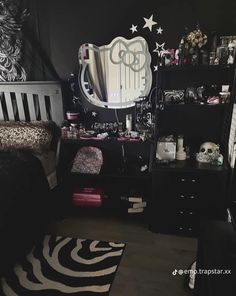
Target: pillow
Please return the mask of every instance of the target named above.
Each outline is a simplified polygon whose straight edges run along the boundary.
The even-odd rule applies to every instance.
[[[55,123],[51,121],[36,121],[26,122],[16,121],[18,122],[12,121],[0,121],[0,150],[15,149],[24,149],[34,151],[32,152],[41,154],[41,153],[49,150],[51,146],[53,138],[54,137],[53,132],[55,129]]]

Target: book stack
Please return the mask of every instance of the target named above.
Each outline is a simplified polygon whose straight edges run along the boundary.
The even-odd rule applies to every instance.
[[[75,188],[72,197],[72,204],[83,207],[101,207],[103,202],[104,193],[102,189],[96,188],[81,188],[77,187],[79,188]]]
[[[142,199],[144,198],[140,197],[136,197],[131,196],[133,197],[121,197],[121,200],[125,200],[126,201],[128,206],[127,207],[127,212],[130,213],[140,213],[144,212],[144,208],[147,206],[147,202]]]

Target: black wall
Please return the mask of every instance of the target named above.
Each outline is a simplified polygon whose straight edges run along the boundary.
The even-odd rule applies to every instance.
[[[105,0],[101,1],[61,0],[26,0],[26,4],[29,8],[31,14],[30,25],[34,29],[39,40],[42,48],[50,59],[52,64],[61,80],[66,82],[71,72],[77,73],[78,67],[78,63],[77,56],[80,45],[84,43],[93,43],[97,45],[108,44],[114,37],[121,36],[129,39],[135,36],[140,35],[146,38],[151,52],[156,48],[155,42],[161,43],[165,42],[165,48],[177,48],[186,26],[192,30],[198,22],[202,30],[208,34],[215,30],[219,36],[226,35],[236,34],[236,0],[230,0],[225,1],[215,0],[179,0],[175,1],[161,0],[147,0],[143,1],[131,0]],[[50,80],[55,78],[51,71],[44,65],[35,72],[29,79],[42,79]],[[146,28],[142,29],[144,22],[143,17],[149,18],[151,14],[158,23],[153,28],[153,33]],[[112,111],[99,109],[102,118],[104,113],[108,119],[115,121],[114,112]],[[138,25],[138,33],[132,34],[129,29],[132,24]],[[155,29],[160,26],[164,29],[163,35],[157,35]],[[155,63],[155,53],[152,53],[154,65]],[[119,112],[121,117],[123,118],[122,112]]]

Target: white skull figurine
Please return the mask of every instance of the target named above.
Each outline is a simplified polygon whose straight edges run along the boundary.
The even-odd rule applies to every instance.
[[[204,142],[200,147],[199,152],[196,156],[197,161],[203,163],[209,163],[213,161],[217,154],[218,156],[219,152],[219,145],[216,144],[212,142]]]

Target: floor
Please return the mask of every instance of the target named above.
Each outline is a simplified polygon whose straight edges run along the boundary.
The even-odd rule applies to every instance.
[[[179,270],[187,269],[196,256],[197,240],[194,238],[190,238],[160,234],[149,231],[144,219],[136,218],[135,216],[123,217],[86,211],[87,212],[77,212],[58,220],[49,227],[49,233],[58,235],[121,242],[126,243],[126,248],[119,267],[109,296],[127,295],[132,296],[179,296],[190,295],[193,294],[184,287],[184,275],[173,275],[172,273],[175,269]]]

